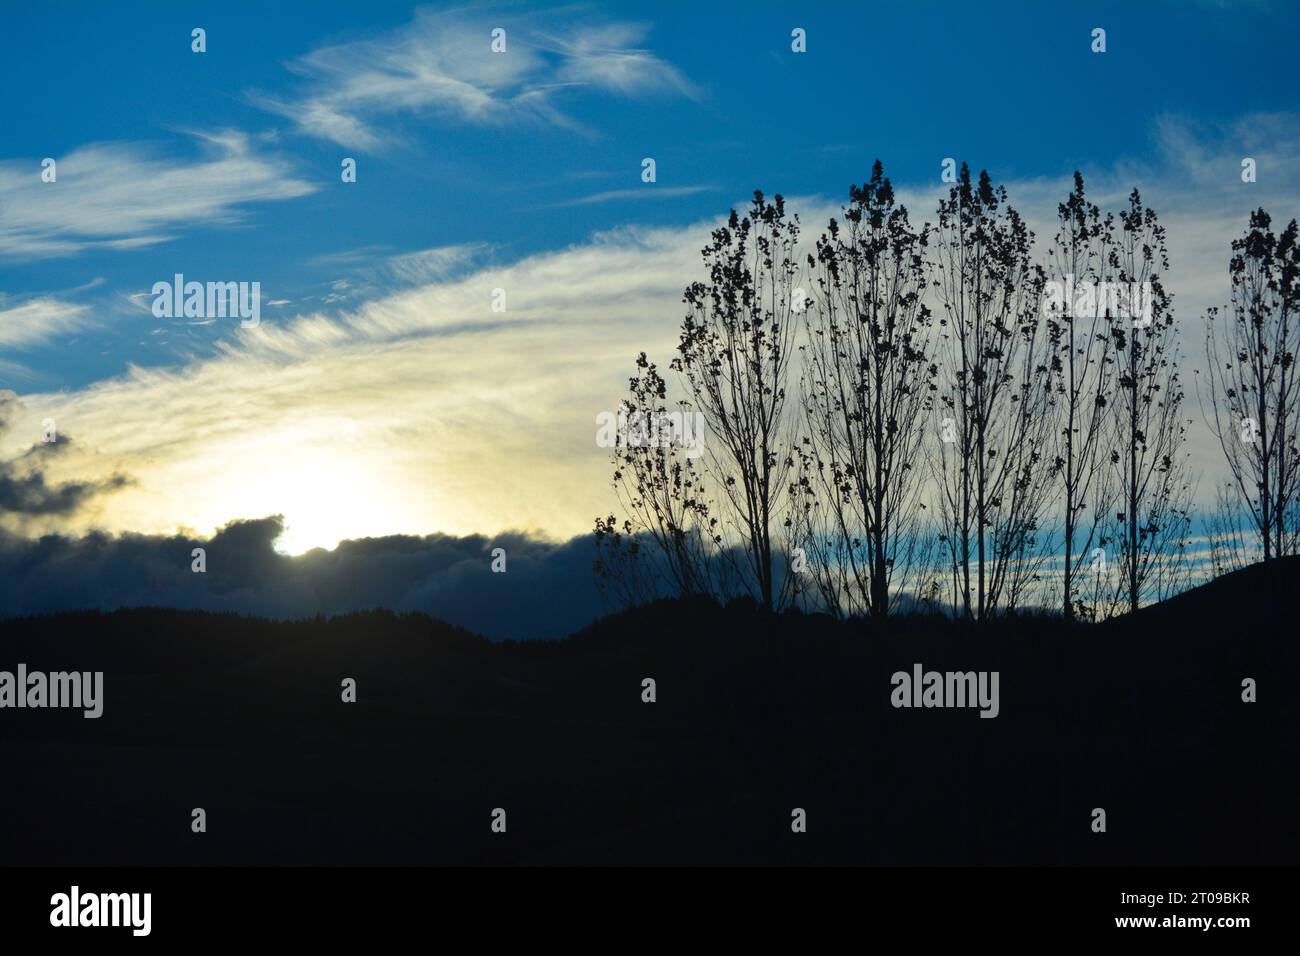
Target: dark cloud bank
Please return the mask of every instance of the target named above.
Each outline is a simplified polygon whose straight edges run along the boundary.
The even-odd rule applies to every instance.
[[[79,510],[94,497],[114,491],[128,484],[130,479],[125,476],[115,475],[102,481],[74,482],[52,485],[46,482],[44,468],[50,459],[65,452],[72,442],[70,435],[59,435],[55,441],[33,445],[26,453],[11,461],[0,461],[0,515],[8,514],[19,520],[37,517],[66,517]],[[0,433],[8,428],[20,405],[14,392],[0,389]]]
[[[93,533],[79,539],[54,534],[33,540],[0,531],[0,618],[71,610],[150,606],[235,612],[277,618],[295,618],[380,607],[423,612],[493,638],[541,638],[565,636],[602,614],[591,565],[595,555],[592,536],[581,536],[564,543],[545,542],[519,531],[493,536],[396,536],[345,541],[332,551],[316,550],[297,557],[275,552],[274,543],[283,528],[280,517],[233,522],[209,539]],[[206,549],[206,574],[191,571],[191,553],[196,546]],[[491,572],[491,551],[497,547],[506,549],[506,573]]]
[[[600,617],[601,607],[592,568],[595,552],[591,535],[556,544],[516,531],[494,536],[404,535],[346,541],[331,551],[317,550],[295,557],[276,552],[274,545],[284,526],[281,516],[231,522],[209,540],[180,536],[93,533],[79,539],[55,534],[33,539],[18,533],[34,519],[71,517],[98,496],[109,494],[132,481],[126,476],[58,484],[46,480],[45,465],[68,446],[72,439],[60,433],[57,442],[36,444],[15,460],[0,461],[0,591],[0,619],[72,610],[150,607],[227,611],[273,618],[298,618],[377,608],[423,612],[495,639],[562,637]],[[12,391],[0,390],[0,432],[9,426],[20,403]],[[206,550],[206,573],[193,572],[191,552],[198,546]],[[506,549],[506,572],[491,571],[492,550]]]

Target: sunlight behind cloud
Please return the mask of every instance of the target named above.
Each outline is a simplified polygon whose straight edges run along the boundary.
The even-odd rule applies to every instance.
[[[393,489],[373,467],[350,457],[322,450],[289,449],[284,460],[265,465],[244,463],[233,471],[236,478],[227,501],[222,504],[228,513],[267,514],[277,507],[284,513],[285,530],[276,543],[276,549],[293,556],[315,548],[333,549],[341,540],[399,532],[405,527],[410,512],[416,510],[394,496]]]

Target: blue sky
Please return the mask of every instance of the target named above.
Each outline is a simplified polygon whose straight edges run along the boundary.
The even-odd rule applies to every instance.
[[[276,158],[276,175],[313,191],[282,199],[229,203],[209,219],[175,221],[156,231],[174,238],[131,252],[99,249],[1,264],[8,296],[63,292],[103,279],[101,286],[68,296],[104,308],[114,292],[138,292],[177,267],[197,276],[258,275],[266,298],[341,308],[352,298],[332,289],[381,257],[436,247],[481,243],[490,262],[568,246],[619,224],[672,225],[717,215],[752,188],[837,198],[879,156],[898,183],[932,182],[944,155],[967,159],[1004,179],[1061,176],[1076,167],[1108,168],[1151,152],[1153,117],[1173,114],[1217,124],[1249,112],[1277,112],[1294,106],[1293,43],[1300,26],[1293,6],[1171,3],[1018,4],[810,5],[796,15],[778,5],[663,4],[553,8],[544,13],[526,5],[424,8],[428,23],[498,24],[508,30],[508,58],[536,43],[552,49],[603,23],[632,24],[625,40],[682,77],[681,89],[648,70],[620,92],[576,84],[548,91],[548,102],[563,122],[522,114],[478,121],[435,108],[375,113],[369,120],[376,141],[347,145],[314,135],[264,104],[305,98],[321,80],[294,72],[293,64],[321,47],[388,38],[412,27],[415,8],[404,4],[214,4],[16,5],[4,14],[10,39],[0,64],[6,176],[95,143],[130,144],[160,164],[199,161],[205,153],[194,132],[241,131],[257,155]],[[210,328],[150,338],[127,322],[101,330],[78,348],[24,363],[39,387],[79,387],[134,364],[166,364],[224,331]],[[548,64],[500,96],[562,82],[547,51]],[[359,160],[358,183],[341,185],[337,171],[343,155]],[[638,178],[643,156],[656,158],[658,183],[645,189]],[[808,53],[791,53],[789,33],[797,25],[808,31]],[[1107,29],[1108,52],[1090,53],[1090,30]],[[208,52],[191,53],[189,31],[207,29]],[[629,197],[574,204],[625,189]]]
[[[1093,197],[1111,209],[1137,185],[1169,226],[1177,315],[1189,323],[1226,296],[1226,249],[1257,204],[1284,221],[1297,214],[1300,119],[1293,75],[1297,8],[1277,3],[825,4],[661,4],[453,6],[323,4],[43,4],[6,9],[0,40],[0,370],[0,466],[27,454],[47,417],[75,440],[49,463],[48,481],[94,481],[114,490],[65,520],[26,521],[21,530],[210,534],[229,520],[285,515],[289,552],[377,534],[525,530],[565,540],[611,509],[607,453],[592,442],[594,416],[615,407],[639,350],[666,364],[706,232],[755,188],[790,196],[812,238],[879,156],[917,220],[933,219],[945,156],[990,170],[1043,238],[1075,168],[1083,169]],[[262,326],[154,318],[149,290],[180,271],[190,280],[261,282]],[[1208,473],[1217,454],[1201,432],[1191,437]],[[1258,159],[1259,182],[1242,185],[1241,157]],[[509,314],[492,314],[488,295],[507,289]],[[40,182],[42,158],[58,160],[58,182]],[[356,158],[358,182],[340,182],[342,158]],[[507,30],[507,52],[491,53],[491,30]],[[641,183],[642,158],[655,158],[657,182]],[[206,53],[191,52],[192,28],[206,29]],[[807,53],[791,52],[792,29],[806,30]],[[1093,28],[1106,29],[1106,53],[1091,52]]]

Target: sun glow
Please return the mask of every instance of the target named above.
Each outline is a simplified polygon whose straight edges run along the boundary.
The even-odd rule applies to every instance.
[[[384,456],[373,456],[347,442],[322,442],[282,434],[261,439],[222,464],[223,492],[220,508],[226,514],[253,517],[282,514],[286,529],[275,544],[278,551],[294,555],[316,548],[334,548],[341,540],[398,533],[409,533],[427,517],[403,502],[401,478],[388,474]]]
[[[342,540],[410,530],[388,487],[363,463],[340,456],[326,454],[312,457],[271,475],[258,493],[268,502],[281,502],[275,509],[285,517],[285,530],[276,543],[277,549],[290,554],[299,554],[316,547],[333,548]]]

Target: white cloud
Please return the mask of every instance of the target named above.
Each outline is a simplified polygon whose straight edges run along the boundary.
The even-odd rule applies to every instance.
[[[488,249],[485,243],[473,243],[429,249],[393,256],[387,262],[387,273],[399,283],[414,285],[446,280],[454,274],[464,270],[473,261]]]
[[[595,204],[612,201],[635,200],[659,200],[686,196],[713,190],[717,187],[703,185],[676,187],[661,187],[648,184],[642,187],[604,191],[553,205],[558,207]]]
[[[654,94],[694,95],[690,84],[677,69],[645,50],[631,47],[645,38],[645,27],[619,22],[593,27],[580,23],[566,23],[565,32],[540,33],[535,27],[540,18],[532,13],[493,18],[469,8],[458,10],[418,10],[412,22],[381,37],[319,48],[290,63],[290,69],[308,81],[299,96],[286,98],[255,91],[248,95],[254,104],[292,119],[303,133],[373,153],[393,138],[375,121],[400,114],[440,116],[454,121],[482,125],[497,125],[521,121],[579,129],[579,125],[555,104],[562,91],[586,88],[626,97]],[[497,26],[507,30],[507,50],[501,54],[491,51],[491,33]]]
[[[33,259],[70,255],[88,248],[131,249],[171,240],[180,230],[238,221],[243,203],[291,199],[314,191],[316,187],[294,177],[286,160],[256,152],[247,135],[234,131],[194,133],[206,155],[194,160],[155,157],[140,143],[104,143],[82,146],[57,160],[58,179],[51,184],[40,181],[40,164],[34,160],[5,160],[0,164],[0,258]]]
[[[563,82],[591,85],[601,89],[629,96],[644,96],[662,93],[669,93],[693,98],[697,95],[694,87],[676,68],[645,50],[635,49],[634,45],[643,42],[647,32],[642,24],[618,23],[594,28],[577,30],[569,37],[550,36],[550,45],[565,57],[558,70],[559,79]]]
[[[15,384],[18,380],[25,380],[29,381],[35,377],[31,370],[22,365],[4,360],[0,360],[0,378]]]
[[[13,304],[0,294],[0,351],[29,348],[54,338],[81,330],[88,326],[88,307],[48,297],[36,298]]]

